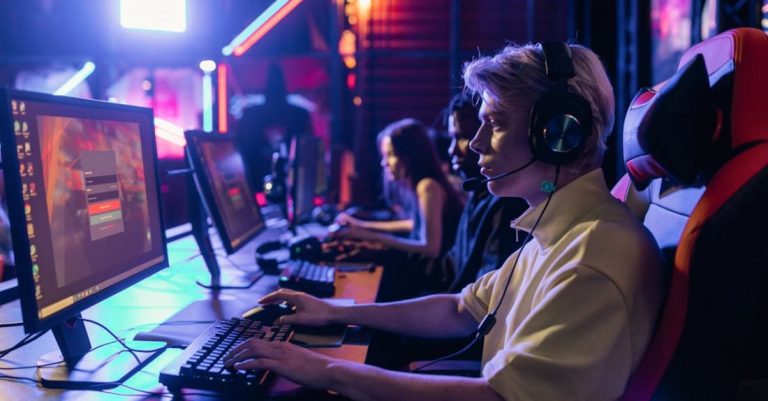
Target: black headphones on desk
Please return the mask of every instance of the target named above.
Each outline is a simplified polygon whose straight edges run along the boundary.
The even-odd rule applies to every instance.
[[[286,262],[289,258],[279,258],[266,256],[275,251],[285,249],[285,245],[279,241],[267,241],[258,246],[255,251],[255,260],[260,269],[266,274],[276,275],[280,273],[279,265]]]
[[[545,93],[536,101],[531,110],[529,124],[529,142],[533,154],[536,159],[552,165],[563,165],[574,161],[580,156],[591,133],[593,121],[590,104],[583,97],[568,90],[568,80],[575,76],[570,46],[563,42],[545,42],[541,44],[543,50],[546,75],[556,83],[555,87]]]
[[[280,274],[280,265],[290,260],[304,260],[312,262],[316,262],[320,260],[322,256],[322,247],[321,242],[317,237],[306,235],[300,235],[292,238],[286,243],[279,241],[267,241],[258,246],[255,251],[255,258],[256,262],[262,271],[266,274]],[[268,257],[267,255],[273,251],[288,249],[288,258],[280,258]]]

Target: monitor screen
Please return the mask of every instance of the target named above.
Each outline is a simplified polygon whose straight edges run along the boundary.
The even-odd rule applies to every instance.
[[[15,91],[4,91],[0,122],[4,173],[25,330],[29,332],[48,328],[167,266],[165,239],[159,206],[153,114],[151,109],[94,101]]]
[[[265,228],[265,224],[255,199],[248,185],[243,160],[231,136],[219,134],[211,134],[198,131],[186,131],[186,135],[190,164],[194,170],[196,183],[207,210],[213,221],[228,253],[233,253]]]

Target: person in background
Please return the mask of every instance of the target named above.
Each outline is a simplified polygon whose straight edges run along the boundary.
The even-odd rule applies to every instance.
[[[463,67],[466,89],[483,97],[480,113],[482,124],[469,147],[480,155],[481,174],[489,179],[488,188],[493,195],[524,198],[530,207],[513,223],[515,228],[531,232],[531,241],[512,255],[501,268],[488,273],[456,294],[441,294],[392,303],[345,306],[334,305],[302,293],[280,290],[261,299],[265,303],[290,302],[296,313],[279,318],[282,323],[318,326],[336,323],[349,323],[411,336],[435,338],[462,337],[477,332],[484,341],[481,377],[455,377],[397,372],[328,357],[286,342],[277,344],[251,339],[239,345],[227,356],[225,367],[239,369],[269,369],[295,382],[316,388],[333,390],[352,400],[578,400],[605,401],[619,399],[651,338],[665,289],[662,256],[652,236],[624,205],[611,196],[600,168],[614,117],[613,90],[601,62],[593,52],[581,46],[559,43],[556,49],[545,43],[547,51],[559,50],[555,60],[568,61],[576,76],[562,78],[567,68],[547,69],[543,45],[508,46],[495,56],[478,58]],[[548,92],[565,88],[583,98],[584,124],[583,148],[574,153],[575,158],[555,167],[528,141],[532,107]],[[502,175],[520,169],[529,161],[524,173]],[[556,77],[547,75],[547,71],[559,71]]]
[[[312,129],[309,114],[305,109],[289,104],[287,100],[287,95],[284,75],[279,65],[271,64],[268,68],[267,72],[264,104],[246,107],[236,129],[235,142],[242,156],[248,172],[249,184],[255,192],[260,192],[263,185],[262,178],[271,172],[273,153],[277,152],[286,157],[288,147],[293,137],[300,135],[312,135]]]
[[[449,182],[457,193],[462,203],[466,204],[468,200],[468,193],[462,189],[462,180],[460,176],[456,171],[452,169],[451,162],[451,156],[449,149],[452,139],[449,135],[447,125],[448,115],[449,111],[446,107],[440,114],[438,119],[439,123],[434,123],[429,130],[429,134],[435,148],[437,150],[441,167],[447,177]]]
[[[403,119],[387,126],[377,137],[381,156],[381,165],[387,177],[385,179],[401,190],[413,193],[416,205],[410,219],[387,221],[365,221],[341,213],[336,221],[344,227],[334,234],[334,238],[361,240],[380,244],[381,248],[433,258],[444,254],[452,246],[462,206],[457,196],[440,167],[436,153],[423,124],[413,119]],[[399,231],[411,231],[407,239],[391,234]]]
[[[453,247],[447,253],[444,258],[445,270],[451,272],[453,277],[447,288],[447,292],[457,292],[486,273],[499,268],[513,251],[520,247],[523,238],[507,224],[527,209],[527,205],[522,198],[502,198],[493,196],[484,185],[471,192],[462,214]],[[478,165],[479,155],[468,148],[470,141],[481,125],[478,119],[479,105],[466,93],[462,92],[452,98],[447,108],[447,121],[448,133],[451,140],[448,150],[453,171],[463,180],[480,177],[480,169]]]

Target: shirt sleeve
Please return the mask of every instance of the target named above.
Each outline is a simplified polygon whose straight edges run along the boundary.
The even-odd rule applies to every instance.
[[[504,346],[483,366],[483,375],[494,389],[506,400],[614,400],[620,398],[631,371],[632,357],[626,305],[619,289],[609,278],[587,267],[574,267],[566,269],[543,285],[536,293],[535,305],[530,314],[518,327],[510,328],[504,339]],[[468,297],[474,305],[480,304],[475,298]]]
[[[461,296],[464,306],[479,323],[489,311],[489,305],[494,285],[498,275],[499,270],[494,270],[482,276],[474,283],[468,285],[461,291]]]

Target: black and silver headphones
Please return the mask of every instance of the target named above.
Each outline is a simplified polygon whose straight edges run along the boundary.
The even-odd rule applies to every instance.
[[[592,114],[590,104],[583,97],[568,90],[568,80],[575,76],[570,47],[565,42],[543,42],[541,45],[543,50],[546,75],[557,84],[554,88],[544,93],[535,103],[530,112],[529,129],[529,141],[533,154],[536,159],[552,165],[563,165],[575,161],[581,154],[592,131]]]

